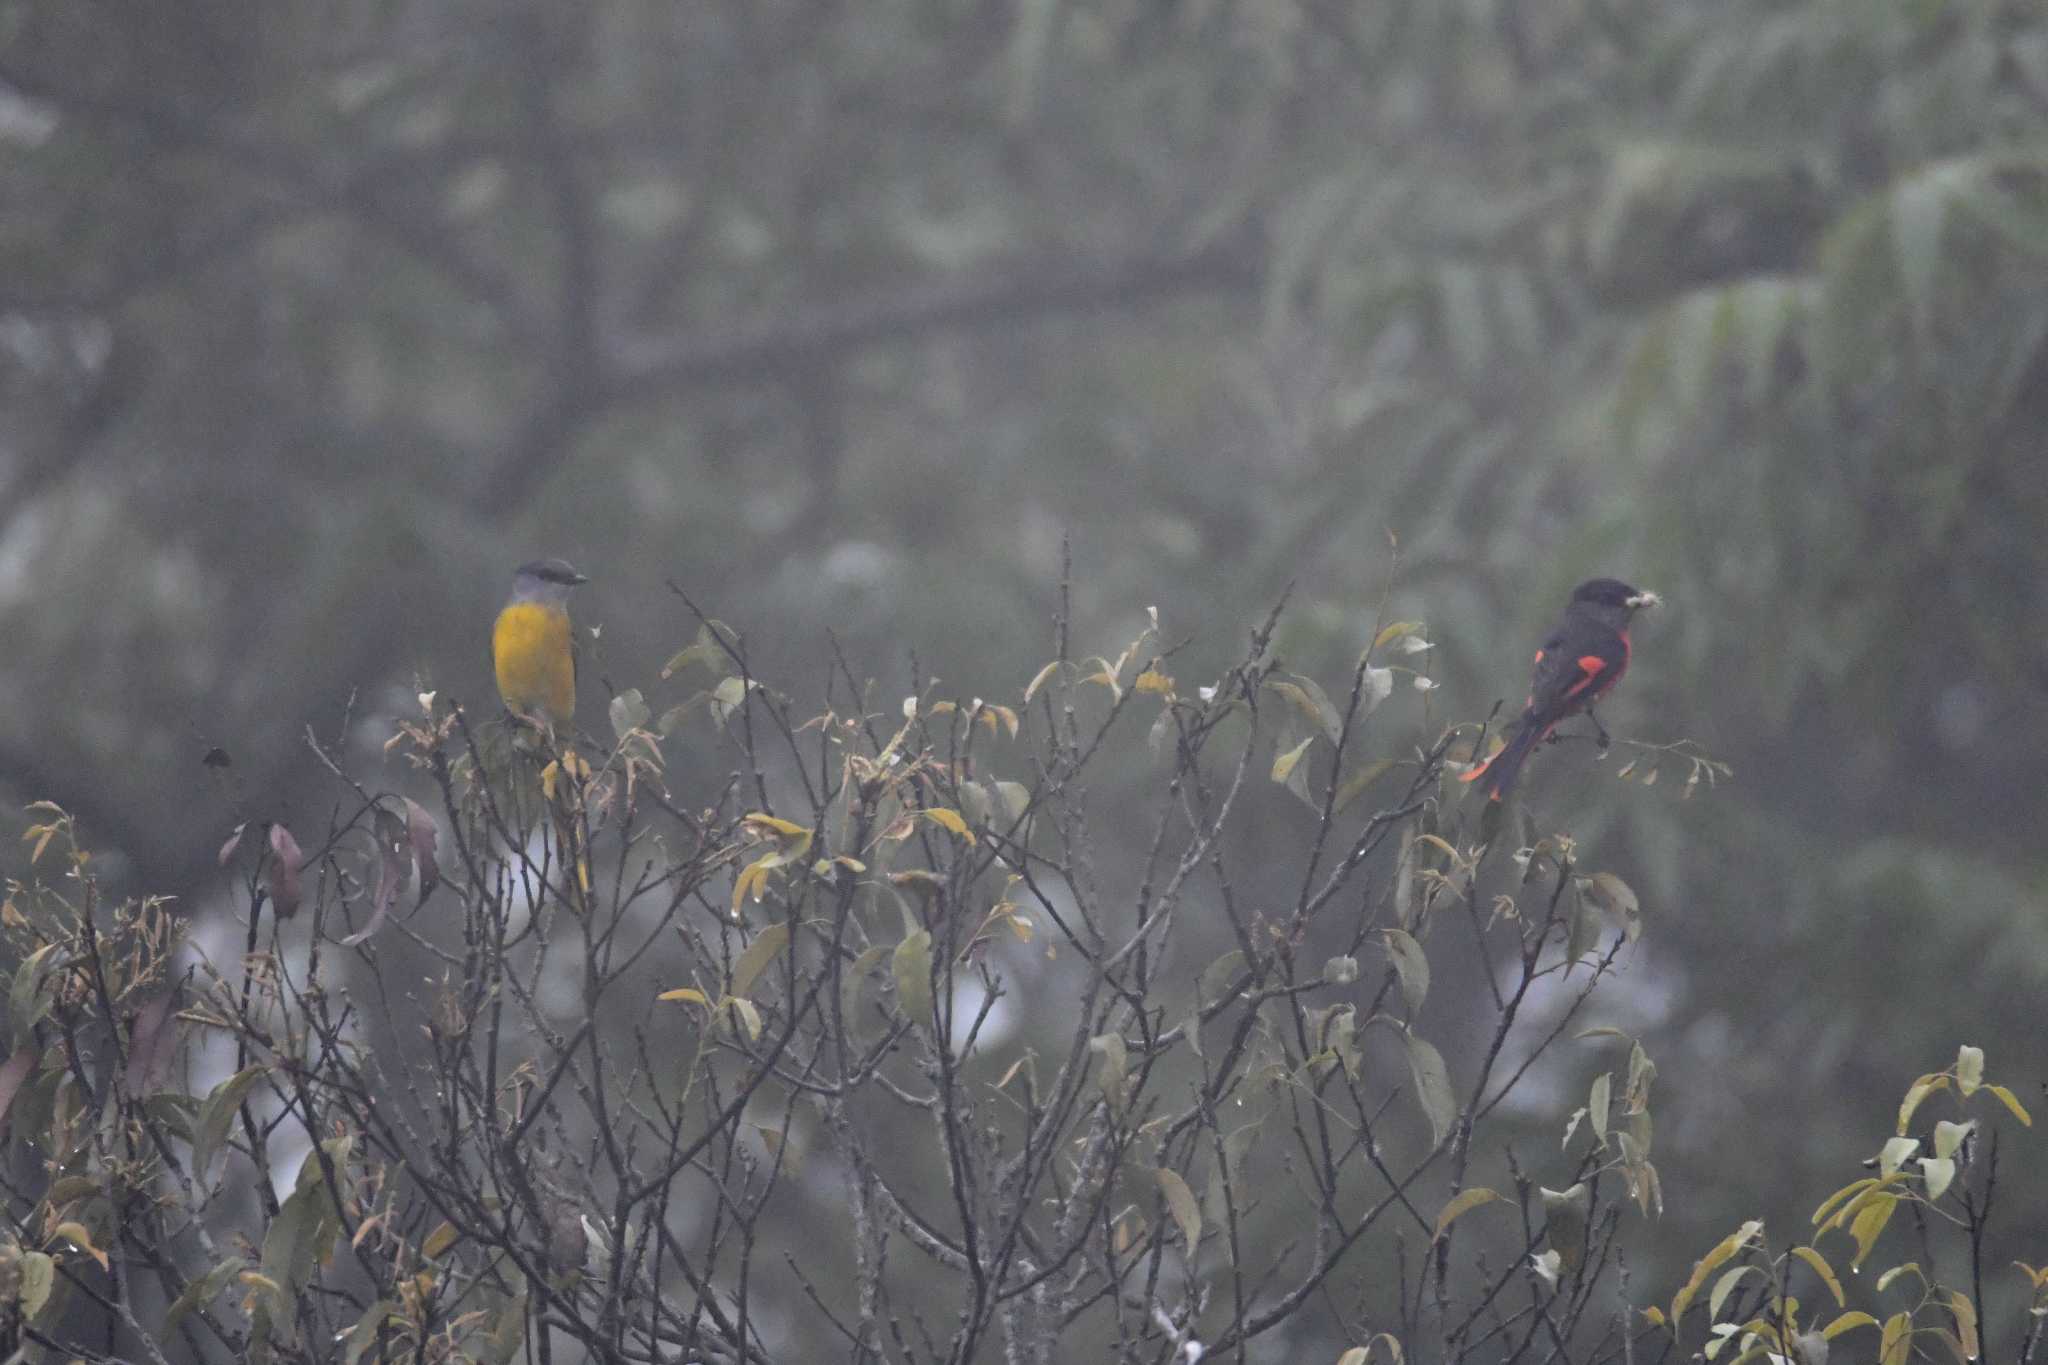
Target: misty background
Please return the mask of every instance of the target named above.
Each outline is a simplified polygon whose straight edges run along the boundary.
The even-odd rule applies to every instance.
[[[1116,653],[1157,605],[1182,680],[1213,676],[1290,584],[1278,654],[1337,692],[1379,614],[1428,622],[1430,676],[1389,754],[1522,695],[1531,650],[1577,580],[1611,574],[1663,593],[1604,721],[1621,742],[1602,764],[1579,742],[1540,755],[1524,787],[1529,810],[1641,893],[1648,935],[1590,1020],[1637,1031],[1658,1063],[1658,1160],[1669,1211],[1631,1234],[1663,1287],[1745,1216],[1792,1235],[1891,1130],[1901,1090],[1970,1042],[2038,1114],[2048,1071],[2048,911],[2041,834],[2048,825],[2048,17],[2023,3],[1196,0],[613,0],[592,4],[8,1],[0,25],[0,790],[71,809],[117,884],[224,916],[214,853],[243,817],[324,822],[338,789],[305,744],[309,725],[375,786],[411,781],[382,745],[423,688],[493,712],[487,627],[517,562],[555,553],[585,571],[582,724],[603,729],[606,688],[643,687],[657,715],[704,684],[659,668],[697,629],[671,584],[744,634],[755,671],[799,698],[820,699],[835,642],[892,707],[927,673],[944,694],[1016,702],[1051,650],[1064,544],[1071,546],[1076,653]],[[2013,1153],[1997,1264],[2032,1251],[2048,1210],[2037,1154]],[[670,788],[708,800],[731,762],[706,721],[674,740]],[[1556,1140],[1584,1078],[1519,1095],[1532,1146]],[[1734,780],[1687,790],[1687,766],[1632,747],[1684,740],[1733,767]],[[1271,786],[1256,818],[1297,831],[1306,812]],[[1439,989],[1431,1014],[1455,1031],[1457,994]]]

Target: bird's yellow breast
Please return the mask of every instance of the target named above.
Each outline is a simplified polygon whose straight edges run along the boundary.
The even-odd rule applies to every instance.
[[[556,725],[566,725],[572,720],[575,701],[575,673],[570,620],[566,613],[534,602],[516,602],[506,606],[496,618],[492,639],[495,674],[500,694],[507,707],[518,712],[541,715]]]

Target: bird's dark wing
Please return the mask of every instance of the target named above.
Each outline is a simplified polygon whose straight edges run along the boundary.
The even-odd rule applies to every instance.
[[[1616,633],[1592,623],[1567,619],[1541,646],[1536,656],[1525,714],[1549,723],[1572,713],[1597,700],[1614,681],[1626,663],[1626,649]]]
[[[1546,637],[1535,654],[1528,697],[1525,706],[1525,713],[1549,714],[1581,674],[1569,648],[1566,630],[1560,626]]]

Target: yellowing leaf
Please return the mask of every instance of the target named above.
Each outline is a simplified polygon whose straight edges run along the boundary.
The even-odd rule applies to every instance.
[[[1397,639],[1423,630],[1425,626],[1424,622],[1408,621],[1391,623],[1379,631],[1372,642],[1370,649],[1376,650]]]
[[[1871,1314],[1858,1310],[1854,1310],[1839,1315],[1822,1329],[1822,1336],[1830,1340],[1846,1331],[1865,1326],[1879,1326],[1878,1321]]]
[[[1834,1297],[1838,1308],[1845,1306],[1845,1296],[1839,1280],[1824,1257],[1811,1246],[1800,1246],[1793,1249],[1792,1254],[1806,1263],[1824,1283]]]
[[[806,827],[765,813],[755,812],[743,816],[740,822],[743,828],[758,837],[779,836],[783,838],[808,837],[810,832]]]
[[[1949,1187],[1956,1173],[1956,1162],[1951,1158],[1921,1158],[1919,1162],[1926,1191],[1926,1197],[1931,1201],[1939,1200]]]
[[[925,808],[922,813],[929,819],[956,836],[964,839],[971,844],[976,843],[976,838],[958,811],[950,808]]]
[[[731,909],[736,918],[744,901],[750,897],[756,902],[760,900],[765,889],[767,873],[781,862],[777,855],[771,854],[748,865],[736,876]]]
[[[1883,1323],[1879,1353],[1879,1365],[1908,1365],[1911,1355],[1911,1315],[1901,1311],[1888,1319]]]
[[[679,988],[659,993],[656,1000],[691,1003],[706,1005],[710,1003],[708,997],[700,990],[693,988]]]
[[[1877,1184],[1874,1179],[1863,1178],[1843,1187],[1827,1197],[1811,1216],[1811,1222],[1816,1225],[1822,1225],[1824,1221],[1832,1222],[1830,1215],[1846,1201]]]
[[[66,1221],[54,1228],[51,1235],[68,1241],[75,1247],[91,1256],[104,1271],[110,1269],[107,1255],[93,1244],[90,1233],[84,1225],[78,1222]]]
[[[1951,1289],[1947,1295],[1948,1304],[1955,1326],[1957,1339],[1961,1348],[1959,1356],[1963,1362],[1972,1362],[1978,1359],[1980,1348],[1978,1337],[1978,1317],[1974,1301],[1961,1290]]]
[[[1037,692],[1054,674],[1060,668],[1060,661],[1055,660],[1046,664],[1031,680],[1024,691],[1024,701],[1027,706]]]
[[[1447,1203],[1436,1219],[1434,1233],[1435,1238],[1441,1238],[1452,1223],[1464,1214],[1484,1204],[1503,1200],[1503,1196],[1490,1188],[1472,1187],[1461,1192]]]
[[[1148,668],[1135,679],[1133,685],[1135,690],[1142,693],[1157,695],[1173,695],[1175,688],[1174,679],[1152,668]]]
[[[444,1221],[422,1242],[420,1250],[423,1257],[429,1260],[437,1259],[456,1243],[459,1235],[451,1223]]]
[[[1184,1178],[1173,1170],[1163,1167],[1156,1170],[1156,1177],[1170,1212],[1183,1237],[1187,1254],[1192,1258],[1199,1244],[1202,1228],[1202,1216],[1198,1204]]]
[[[2023,1125],[2030,1127],[2032,1122],[2029,1113],[2021,1104],[2011,1090],[2004,1086],[1995,1084],[1984,1087],[2004,1104]]]
[[[1288,751],[1277,756],[1272,767],[1271,780],[1276,783],[1285,783],[1313,741],[1314,736],[1310,736]]]
[[[1921,1103],[1930,1095],[1946,1088],[1950,1079],[1944,1074],[1930,1074],[1918,1078],[1909,1088],[1901,1104],[1897,1121],[1896,1132],[1902,1136],[1907,1132],[1913,1115]]]
[[[1675,1329],[1682,1320],[1685,1312],[1700,1290],[1706,1286],[1707,1279],[1731,1258],[1740,1252],[1761,1229],[1761,1222],[1751,1220],[1726,1237],[1696,1263],[1687,1282],[1674,1297],[1669,1318]]]
[[[1857,1250],[1852,1260],[1852,1268],[1860,1268],[1890,1219],[1898,1202],[1896,1195],[1881,1193],[1870,1198],[1856,1214],[1849,1227],[1850,1234],[1857,1244]]]

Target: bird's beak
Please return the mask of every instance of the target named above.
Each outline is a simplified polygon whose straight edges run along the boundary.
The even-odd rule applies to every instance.
[[[1663,600],[1653,591],[1643,591],[1625,600],[1625,605],[1632,609],[1661,606]]]

